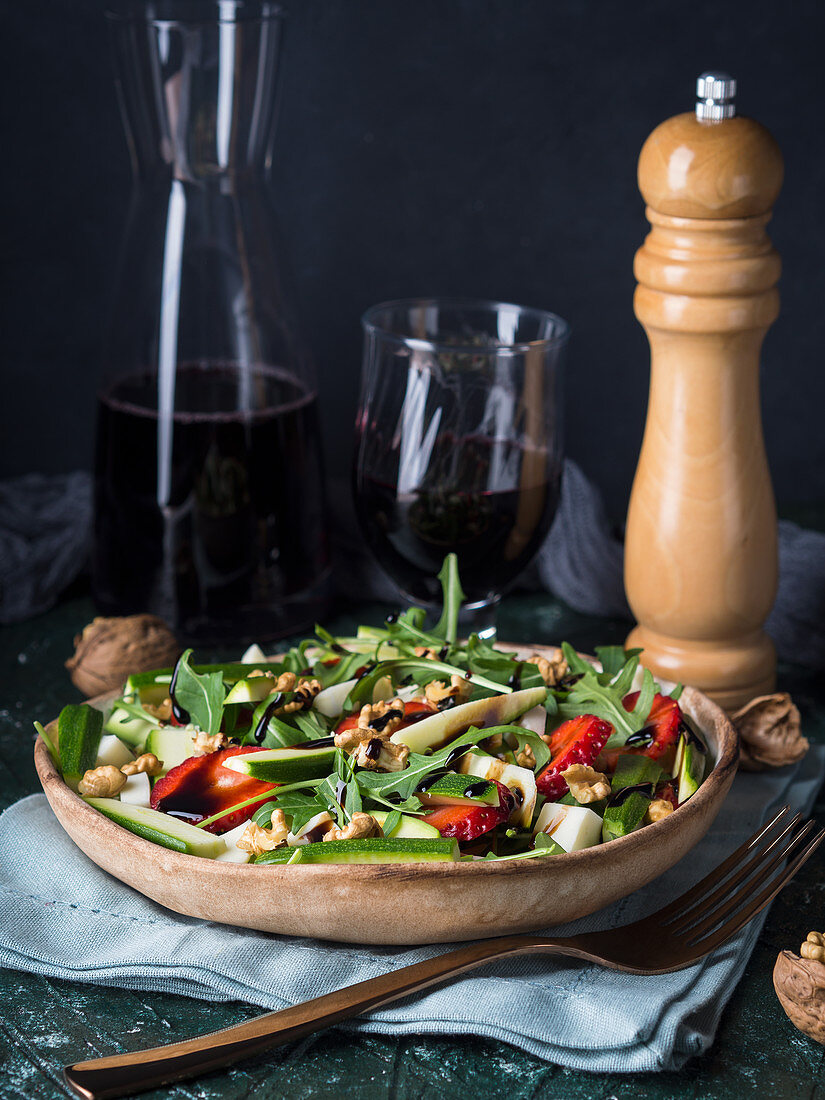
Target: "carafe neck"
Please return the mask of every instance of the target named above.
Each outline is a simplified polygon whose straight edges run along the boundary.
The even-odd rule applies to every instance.
[[[281,9],[266,0],[208,0],[196,6],[187,0],[163,0],[157,3],[124,8],[110,20],[121,106],[136,178],[145,182],[174,179],[205,184],[214,180],[230,191],[238,179],[263,176],[268,168],[276,110],[277,70],[282,27]]]

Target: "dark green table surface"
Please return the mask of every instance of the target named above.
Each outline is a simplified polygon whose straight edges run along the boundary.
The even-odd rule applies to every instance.
[[[742,980],[727,1007],[713,1048],[679,1072],[654,1075],[592,1075],[552,1066],[504,1044],[467,1037],[393,1039],[328,1032],[220,1073],[147,1095],[235,1100],[246,1097],[333,1100],[345,1096],[367,1100],[418,1100],[481,1097],[485,1100],[540,1100],[697,1097],[717,1097],[825,1098],[824,1050],[791,1027],[772,992],[771,973],[777,952],[786,946],[796,950],[808,930],[825,925],[825,858],[818,853],[775,903]],[[0,1039],[3,1061],[0,1071],[0,1100],[25,1096],[45,1100],[67,1094],[61,1083],[61,1065],[82,1059],[157,1045],[239,1022],[260,1011],[242,1003],[214,1004],[163,994],[141,994],[114,988],[59,981],[8,971],[0,973]],[[53,718],[62,704],[79,698],[62,665],[72,650],[72,637],[93,614],[89,601],[77,598],[28,623],[0,631],[0,807],[38,789],[31,758],[32,720]],[[545,596],[515,596],[503,602],[500,618],[501,638],[551,643],[564,637],[581,648],[623,639],[627,624],[576,615]],[[792,693],[801,709],[808,738],[825,741],[825,688],[814,674],[783,667],[780,686]],[[388,609],[374,607],[339,616],[331,625],[341,630],[359,621],[377,622]],[[815,816],[825,824],[825,802],[820,797]]]

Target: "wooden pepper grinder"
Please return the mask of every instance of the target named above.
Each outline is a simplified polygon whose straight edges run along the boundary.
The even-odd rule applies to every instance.
[[[775,687],[775,651],[762,627],[774,601],[777,582],[777,520],[762,431],[759,395],[759,357],[764,335],[778,314],[780,261],[765,229],[782,184],[783,160],[774,138],[760,123],[734,114],[735,81],[723,73],[705,73],[698,81],[696,110],[667,119],[650,134],[639,157],[638,180],[651,230],[634,261],[638,285],[633,306],[651,345],[651,384],[645,432],[630,501],[626,532],[625,583],[628,599],[639,625],[629,634],[628,645],[644,648],[643,663],[660,676],[699,687],[729,710]]]

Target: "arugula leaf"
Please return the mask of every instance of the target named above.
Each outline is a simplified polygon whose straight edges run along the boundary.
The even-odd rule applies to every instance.
[[[270,824],[272,811],[277,808],[282,810],[286,816],[291,818],[290,830],[296,834],[306,823],[318,814],[327,810],[327,804],[316,794],[308,794],[298,790],[294,790],[280,794],[262,806],[253,817],[256,823],[264,827]]]
[[[339,821],[348,822],[354,812],[361,809],[360,790],[351,795],[349,790],[350,786],[357,786],[354,777],[355,764],[339,747],[335,752],[333,772],[323,779],[317,789],[317,795],[324,803],[324,807]],[[348,809],[348,804],[357,806],[355,810]],[[340,785],[344,786],[339,794]]]
[[[575,675],[585,675],[594,671],[593,666],[587,661],[582,658],[570,644],[563,641],[561,646],[568,668],[569,672]]]
[[[464,669],[444,662],[422,658],[400,658],[379,662],[372,671],[361,677],[353,688],[345,704],[344,711],[352,710],[360,703],[372,700],[372,693],[376,682],[384,676],[389,675],[395,684],[408,675],[414,675],[418,683],[425,684],[433,680],[465,675]],[[509,694],[514,689],[473,673],[469,678],[470,683],[498,694]]]
[[[622,747],[629,736],[642,728],[647,720],[656,686],[651,673],[646,670],[642,688],[632,712],[625,711],[622,700],[629,691],[639,663],[638,651],[630,651],[625,663],[618,672],[614,672],[615,656],[608,654],[610,669],[600,672],[579,657],[566,641],[562,646],[569,668],[580,677],[566,692],[556,691],[559,716],[564,720],[586,714],[592,714],[610,723],[614,730],[607,743],[608,748]]]
[[[323,687],[329,687],[354,677],[357,670],[365,664],[367,659],[363,653],[353,653],[341,657],[337,664],[332,666],[324,666],[322,662],[317,663],[313,669],[315,677],[321,681]],[[380,641],[379,645],[386,644]]]
[[[261,745],[265,748],[289,747],[307,739],[301,730],[290,722],[282,720],[279,716],[273,715],[270,719],[266,729],[265,737]],[[259,703],[253,714],[250,727],[242,739],[243,744],[255,744],[254,734],[263,717],[266,710],[272,702],[272,697],[268,696]]]
[[[626,787],[651,782],[654,786],[668,776],[659,764],[643,754],[629,754],[618,756],[615,772],[611,778],[611,787],[613,794]]]
[[[608,677],[603,674],[599,676],[599,680],[605,686],[610,686],[619,697],[624,697],[632,688],[633,684],[639,665],[639,660],[638,656],[633,656],[628,661],[621,671],[615,677]]]
[[[278,806],[274,800],[270,800],[261,804],[252,815],[251,821],[262,828],[266,828],[270,826],[272,813]]]
[[[652,674],[649,669],[645,669],[643,675],[643,681],[637,701],[630,713],[635,718],[641,718],[643,723],[649,715],[655,693],[656,685]]]
[[[611,679],[618,674],[630,659],[643,653],[641,649],[624,650],[622,646],[614,645],[595,648],[595,655],[601,664],[603,672]]]
[[[385,837],[388,837],[401,821],[402,815],[397,809],[388,814],[382,827],[382,831]]]
[[[535,840],[535,845],[533,849],[517,853],[500,855],[490,852],[483,857],[485,861],[497,861],[519,859],[527,859],[560,854],[564,854],[564,849],[544,833],[537,833]],[[461,859],[474,859],[466,856]]]
[[[357,812],[362,811],[363,806],[358,784],[350,779],[346,785],[344,800],[344,808],[347,815],[351,818]]]
[[[440,619],[432,631],[433,635],[446,641],[452,645],[456,642],[459,613],[462,604],[466,598],[461,586],[458,570],[458,562],[456,553],[450,553],[445,558],[438,576],[442,586],[443,598],[443,609]]]
[[[305,740],[313,740],[327,736],[328,732],[327,724],[322,719],[317,711],[310,710],[305,712],[299,711],[290,716]]]
[[[129,701],[126,697],[115,701],[114,708],[120,709],[125,711],[129,717],[120,719],[118,724],[125,724],[130,718],[137,718],[159,727],[160,721],[144,709],[140,704]]]
[[[531,749],[536,762],[535,769],[539,769],[549,762],[551,755],[549,747],[545,741],[538,735],[517,725],[513,724],[490,727],[485,730],[487,736],[501,734],[505,742],[511,745],[515,741],[518,752],[522,752],[528,745]],[[517,765],[517,761],[513,759],[513,763]],[[454,746],[459,742],[453,742]]]
[[[472,746],[489,737],[499,734],[517,739],[520,749],[529,744],[533,751],[538,768],[550,759],[549,748],[539,736],[512,724],[480,729],[472,727],[465,733],[431,755],[425,755],[411,752],[408,759],[408,766],[401,772],[379,773],[367,771],[357,771],[355,778],[365,795],[374,798],[378,795],[397,794],[404,798],[411,798],[423,778],[435,771],[442,770],[447,767],[447,759],[456,748],[466,745]]]
[[[535,686],[544,686],[544,682],[536,665],[518,660],[514,654],[496,649],[473,633],[468,640],[465,653],[460,657],[456,657],[457,663],[467,664],[472,672],[486,677],[495,681],[500,685],[512,686],[511,681],[516,678],[519,690]]]
[[[679,700],[684,690],[684,686],[681,682],[676,684],[670,693],[670,697],[675,701]]]
[[[362,789],[362,794],[367,803],[375,803],[379,806],[392,811],[397,811],[409,815],[419,815],[426,812],[419,798],[414,795],[399,801],[398,796],[393,796],[393,801],[390,801],[374,790],[367,792]],[[372,808],[368,806],[368,810]]]
[[[238,803],[228,806],[197,823],[196,827],[202,829],[236,811],[251,805],[255,805],[273,797],[271,792],[267,790]],[[290,791],[301,788],[317,788],[321,781],[316,779],[299,782],[278,788],[277,798],[281,798]],[[326,809],[325,805],[320,809]]]
[[[415,629],[422,630],[426,619],[426,611],[422,608],[410,607],[399,616],[398,621]]]
[[[41,723],[35,720],[34,726],[44,742],[55,766],[60,772],[61,766],[59,753],[55,744]]]
[[[546,854],[564,854],[564,849],[547,834],[543,832],[538,832],[534,839],[534,849],[542,851]]]
[[[190,666],[191,649],[187,649],[181,657],[177,667],[178,672],[175,690],[175,697],[180,706],[187,710],[195,727],[213,736],[220,731],[226,692],[221,671],[198,674]]]

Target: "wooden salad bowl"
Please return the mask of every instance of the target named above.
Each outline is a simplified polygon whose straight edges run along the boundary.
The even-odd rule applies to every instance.
[[[41,737],[35,743],[35,764],[43,789],[57,819],[78,847],[99,867],[163,906],[184,915],[273,933],[366,944],[401,945],[457,941],[533,931],[586,916],[644,886],[678,862],[704,836],[718,812],[734,778],[738,760],[738,735],[724,711],[698,690],[686,687],[679,704],[699,725],[715,764],[696,794],[669,816],[626,836],[592,848],[568,854],[500,862],[432,863],[364,865],[237,865],[178,853],[138,837],[97,812],[63,782]],[[547,647],[531,646],[524,653],[543,652]],[[90,701],[101,705],[113,696]]]

